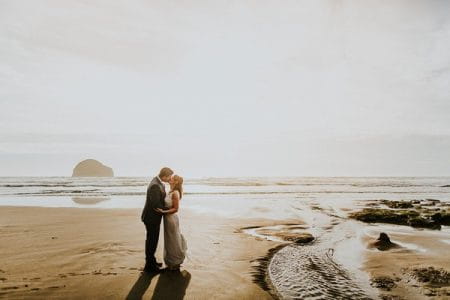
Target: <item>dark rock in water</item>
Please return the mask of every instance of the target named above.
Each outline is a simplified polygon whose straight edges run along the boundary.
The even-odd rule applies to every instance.
[[[443,187],[450,187],[450,185],[442,185],[444,186],[440,186]]]
[[[441,201],[437,199],[432,199],[428,198],[424,200],[427,200],[425,201],[434,202],[436,204],[440,203]]]
[[[434,199],[425,199],[425,201],[421,202],[421,205],[424,206],[434,206],[440,203],[440,200]]]
[[[382,232],[377,240],[371,244],[371,246],[376,248],[381,251],[385,251],[390,249],[399,247],[400,246],[392,242],[391,241],[389,237],[386,233]]]
[[[432,215],[431,218],[432,220],[436,222],[440,222],[442,218],[442,214],[440,213],[436,213]]]
[[[390,291],[393,288],[397,286],[395,282],[392,278],[385,276],[379,276],[381,277],[376,277],[371,279],[371,285],[375,287],[386,291]]]
[[[446,226],[450,226],[450,213],[446,212],[447,213],[443,213],[442,216],[441,221],[440,219],[439,223]]]
[[[432,215],[431,214],[431,218],[433,221],[442,225],[450,226],[450,213],[444,212],[439,212]]]
[[[307,233],[304,233],[304,234],[300,236],[295,239],[295,243],[299,244],[303,244],[308,243],[314,240],[314,238],[311,234]]]
[[[413,205],[412,201],[396,201],[386,200],[382,200],[381,203],[389,207],[390,208],[402,208],[400,209],[408,208],[412,208],[413,206]]]
[[[386,233],[382,232],[381,234],[380,232],[380,235],[378,239],[380,241],[389,243],[391,242],[389,237]]]
[[[113,177],[114,175],[112,168],[109,167],[104,165],[98,161],[93,159],[86,159],[76,165],[73,171],[72,177]]]
[[[418,212],[411,210],[404,210],[400,211],[398,210],[382,209],[370,208],[366,208],[361,211],[355,212],[348,215],[352,218],[368,223],[386,223],[404,225],[408,225],[408,221],[410,218],[419,216]]]
[[[414,217],[416,218],[411,218],[408,223],[412,227],[421,228],[440,229],[441,229],[441,225],[438,223],[432,220],[430,220],[420,217]]]
[[[450,213],[443,211],[437,213],[430,209],[421,209],[416,208],[413,210],[399,210],[375,208],[364,208],[363,210],[351,213],[348,217],[367,223],[386,223],[402,225],[406,225],[417,228],[425,228],[437,230],[441,229],[441,225],[450,225]]]

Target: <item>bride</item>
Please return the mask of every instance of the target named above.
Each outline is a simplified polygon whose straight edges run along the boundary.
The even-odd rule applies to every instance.
[[[173,175],[169,181],[170,187],[170,191],[166,196],[164,201],[166,210],[158,208],[155,210],[164,215],[164,261],[168,269],[176,271],[180,269],[180,265],[183,263],[186,254],[187,246],[184,236],[180,232],[179,225],[179,221],[177,213],[179,209],[179,204],[183,194],[183,178],[177,175]]]

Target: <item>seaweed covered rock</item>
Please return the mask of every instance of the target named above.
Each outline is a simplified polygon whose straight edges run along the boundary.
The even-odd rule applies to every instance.
[[[433,267],[429,267],[425,268],[416,268],[412,270],[412,274],[419,282],[426,283],[433,285],[447,286],[450,285],[450,273],[444,269],[443,268],[437,269]]]
[[[444,212],[438,212],[440,213],[436,213],[431,216],[431,219],[436,222],[442,225],[449,226],[450,226],[450,213]]]
[[[413,208],[413,204],[412,201],[397,201],[385,200],[381,200],[381,203],[389,207],[389,208],[400,209]]]
[[[426,228],[438,230],[441,229],[442,220],[447,220],[447,213],[445,219],[441,216],[436,215],[434,220],[431,215],[420,214],[420,212],[413,210],[394,210],[390,209],[368,208],[363,209],[363,210],[351,213],[349,217],[363,222],[370,223],[386,223],[402,225],[407,225],[412,227],[421,228]]]
[[[411,210],[401,210],[403,211],[386,209],[370,208],[365,208],[363,210],[349,214],[350,218],[352,218],[368,223],[386,223],[402,225],[408,225],[409,219],[420,216],[418,212]]]
[[[427,198],[420,200],[376,200],[366,201],[365,206],[367,207],[360,211],[354,212],[349,214],[349,217],[368,223],[386,223],[411,226],[417,228],[426,228],[435,230],[439,230],[443,226],[450,226],[450,212],[447,208],[450,204],[450,202]]]
[[[441,201],[437,199],[426,199],[423,201],[421,201],[421,206],[435,206],[439,204],[440,204]]]
[[[440,229],[441,229],[441,225],[435,221],[428,219],[420,217],[414,217],[409,220],[408,223],[411,227],[421,228]]]
[[[397,285],[394,280],[394,279],[391,278],[386,276],[380,276],[371,279],[370,284],[374,287],[387,291],[391,291],[391,289],[397,286]]]

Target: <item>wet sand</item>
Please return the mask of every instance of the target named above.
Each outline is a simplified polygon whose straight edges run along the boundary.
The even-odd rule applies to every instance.
[[[278,224],[273,221],[258,219],[236,219],[205,215],[201,215],[187,209],[180,213],[182,231],[187,239],[189,248],[189,256],[182,268],[182,273],[165,273],[155,276],[141,275],[140,269],[144,263],[144,247],[145,229],[139,218],[141,210],[133,209],[88,209],[66,208],[14,207],[0,207],[0,256],[2,260],[0,268],[0,296],[12,299],[34,298],[107,299],[151,299],[248,299],[272,299],[271,295],[253,282],[254,260],[267,254],[268,250],[278,244],[276,242],[257,239],[240,231],[239,228],[247,226],[265,226]],[[157,257],[162,261],[162,243],[159,243]]]
[[[450,262],[448,258],[449,236],[447,229],[441,231],[419,230],[405,226],[373,224],[366,224],[344,218],[331,217],[321,225],[324,236],[318,235],[319,241],[312,241],[304,246],[291,244],[288,248],[282,248],[291,242],[281,241],[295,232],[304,238],[304,232],[314,232],[310,226],[297,219],[278,220],[257,218],[238,218],[222,217],[189,209],[182,210],[180,214],[181,229],[188,242],[189,252],[181,273],[165,273],[154,276],[140,273],[144,263],[144,247],[145,229],[139,218],[141,209],[97,209],[75,208],[0,207],[0,256],[2,260],[0,267],[0,297],[15,299],[69,298],[74,299],[197,299],[270,299],[279,294],[273,290],[269,292],[264,289],[272,288],[267,269],[277,251],[278,258],[300,256],[292,264],[288,258],[271,267],[280,267],[284,264],[307,268],[300,258],[304,256],[310,261],[316,257],[315,266],[322,258],[320,249],[329,247],[327,243],[345,236],[341,243],[331,244],[335,249],[334,257],[342,264],[342,271],[348,270],[352,277],[359,276],[355,269],[361,270],[369,278],[390,277],[395,285],[389,290],[378,288],[375,298],[392,299],[449,299],[449,287],[430,287],[425,283],[417,282],[411,275],[411,269],[419,267],[430,267],[450,269]],[[386,251],[381,251],[367,246],[376,239],[380,232],[386,232],[399,247]],[[306,279],[298,283],[309,290],[321,280],[308,284],[313,275],[303,272]],[[162,238],[157,251],[157,258],[162,262]],[[335,263],[331,261],[321,266],[320,274]],[[326,287],[313,292],[324,294]],[[331,279],[336,284],[340,281],[336,277]],[[304,213],[312,214],[305,206]],[[300,280],[296,275],[293,284]],[[351,235],[352,230],[361,234]],[[325,281],[322,286],[331,287]],[[328,213],[318,210],[317,214]],[[334,238],[325,237],[326,233]]]
[[[426,268],[431,267],[438,269],[450,270],[449,250],[450,246],[448,242],[449,235],[448,231],[434,231],[427,229],[416,229],[405,226],[387,225],[368,225],[366,231],[361,241],[367,245],[381,232],[386,232],[392,241],[400,246],[397,248],[385,251],[380,251],[376,249],[368,249],[365,253],[365,261],[363,265],[363,270],[369,273],[372,279],[382,277],[388,277],[394,281],[394,285],[391,289],[383,288],[379,289],[381,295],[401,297],[399,299],[450,299],[450,289],[449,284],[439,284],[435,285],[424,282],[420,282],[413,275],[413,270],[419,268]]]

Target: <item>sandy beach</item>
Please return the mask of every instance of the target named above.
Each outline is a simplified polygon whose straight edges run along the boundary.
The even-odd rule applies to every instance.
[[[308,232],[310,225],[295,219],[276,220],[256,218],[229,218],[203,214],[187,209],[181,213],[181,225],[189,246],[188,256],[181,273],[170,272],[154,275],[141,272],[144,260],[144,228],[139,219],[140,209],[96,209],[74,208],[24,207],[2,206],[0,210],[0,255],[3,259],[0,270],[0,296],[10,299],[227,299],[271,299],[279,296],[267,277],[267,268],[274,255],[280,256],[282,247],[295,244],[275,240],[284,236],[302,237],[296,231]],[[380,286],[352,291],[357,299],[370,299],[365,296],[358,296],[358,290],[379,299],[448,299],[448,289],[443,285],[437,286],[415,281],[411,273],[414,268],[429,267],[450,269],[448,258],[448,241],[441,238],[446,233],[415,230],[406,226],[378,225],[362,225],[360,238],[351,238],[337,247],[334,261],[341,263],[340,272],[350,271],[351,285],[357,279],[349,264],[338,258],[350,251],[349,257],[361,256],[359,268],[372,280],[381,278]],[[308,261],[297,260],[293,257],[283,261],[297,268],[305,268],[303,288],[325,294],[336,289],[345,288],[339,273],[334,274],[327,263],[320,265],[321,241],[307,242],[308,243],[290,254],[306,255]],[[380,231],[388,232],[391,238],[400,247],[386,251],[379,251],[368,246]],[[352,222],[346,221],[326,230],[331,235],[346,232],[346,227],[341,226]],[[324,272],[329,272],[326,282],[320,283],[323,278],[310,268],[313,262]],[[161,239],[156,255],[162,262],[163,239]],[[283,266],[282,262],[275,259],[275,263]],[[362,248],[353,248],[359,242]],[[318,282],[310,282],[311,278]]]
[[[189,247],[189,256],[184,265],[180,274],[172,272],[154,276],[146,275],[141,276],[141,269],[144,263],[144,227],[139,218],[140,210],[134,209],[89,209],[67,208],[13,207],[0,207],[0,255],[3,259],[0,268],[0,296],[10,299],[39,298],[94,299],[181,299],[235,299],[270,299],[271,296],[252,281],[252,260],[265,255],[270,247],[274,247],[277,243],[256,239],[238,231],[241,226],[271,225],[273,221],[257,219],[239,220],[196,214],[187,210],[182,213],[182,229],[188,241]],[[162,261],[162,241],[157,250],[159,260]]]
[[[183,200],[179,213],[181,230],[188,242],[188,255],[180,273],[166,272],[155,276],[143,273],[145,229],[140,220],[144,197],[143,189],[148,178],[87,179],[55,178],[4,179],[0,211],[0,298],[17,299],[299,299],[448,299],[450,295],[448,247],[450,240],[450,228],[446,222],[448,207],[443,180],[417,179],[418,183],[428,186],[429,192],[418,194],[422,187],[404,179],[394,184],[392,179],[257,179],[220,179],[188,182],[189,192]],[[373,222],[364,222],[354,216],[386,218],[393,214],[408,216],[412,220],[393,218],[388,225],[380,219]],[[373,246],[381,232],[386,232],[392,243],[391,247],[381,250]],[[372,186],[381,184],[391,199],[410,198],[402,201],[374,200],[388,195],[372,193]],[[158,261],[163,261],[163,239],[161,234],[157,252]],[[431,223],[426,215],[435,215],[438,210],[441,215],[440,224]],[[432,228],[407,226],[411,220]],[[420,200],[432,196],[443,200]]]

